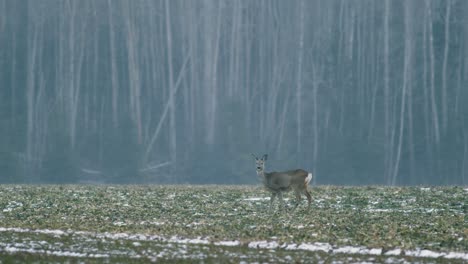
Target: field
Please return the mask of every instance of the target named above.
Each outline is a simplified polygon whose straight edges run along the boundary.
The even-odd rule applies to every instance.
[[[309,209],[305,200],[294,210],[292,193],[286,196],[288,208],[269,210],[268,193],[259,186],[199,186],[183,185],[179,186],[83,185],[0,185],[0,263],[21,262],[78,262],[141,263],[151,261],[222,263],[282,263],[300,262],[319,263],[360,263],[364,262],[413,263],[463,263],[468,261],[468,222],[466,215],[468,208],[468,189],[464,187],[410,187],[400,188],[378,187],[340,187],[324,186],[311,188],[313,203]]]

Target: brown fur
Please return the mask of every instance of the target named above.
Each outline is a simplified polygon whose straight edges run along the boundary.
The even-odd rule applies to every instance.
[[[299,169],[281,172],[271,172],[267,173],[264,169],[266,160],[268,156],[266,154],[260,159],[254,156],[256,160],[257,171],[257,175],[260,176],[265,187],[265,188],[271,192],[270,207],[271,207],[277,195],[284,206],[283,196],[283,192],[288,192],[292,190],[295,192],[296,200],[297,201],[296,206],[300,203],[301,199],[301,194],[305,194],[306,198],[307,198],[309,207],[310,207],[312,198],[308,190],[307,191],[308,184],[311,178],[307,179],[309,172]]]
[[[309,207],[312,199],[307,187],[306,177],[308,176],[308,172],[302,169],[298,169],[294,170],[282,172],[276,172],[264,173],[263,182],[264,186],[272,193],[271,204],[275,200],[274,196],[278,196],[282,197],[282,192],[288,192],[292,190],[294,191],[296,196],[297,204],[300,202],[302,193],[306,195],[308,202]]]

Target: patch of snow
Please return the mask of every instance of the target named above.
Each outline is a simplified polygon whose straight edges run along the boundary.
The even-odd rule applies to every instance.
[[[330,244],[326,243],[321,243],[317,242],[312,244],[308,243],[303,243],[298,246],[297,249],[301,250],[312,251],[318,251],[329,252],[333,250],[333,248]]]
[[[333,250],[333,253],[355,254],[366,255],[381,255],[382,251],[382,249],[373,248],[371,249],[366,248],[362,247],[344,246],[345,247],[338,248]]]
[[[392,249],[394,250],[390,250],[386,252],[385,251],[385,255],[391,255],[396,256],[401,255],[401,251],[402,253],[401,249]]]
[[[241,243],[238,241],[220,241],[218,242],[214,242],[214,245],[219,246],[239,246]]]
[[[352,254],[361,254],[361,252],[363,249],[363,248],[348,246],[343,246],[345,247],[338,248],[334,250],[333,249],[333,253],[337,253]]]
[[[272,241],[270,242],[263,240],[265,241],[254,241],[249,243],[248,246],[250,248],[271,249],[275,249],[279,247],[279,245],[276,241]]]
[[[291,243],[293,244],[287,244],[283,247],[281,248],[288,250],[297,250],[297,244]]]
[[[3,209],[3,212],[10,212],[23,206],[23,203],[22,202],[10,201],[7,206]]]
[[[137,224],[142,225],[147,225],[145,224],[152,225],[158,226],[166,224],[165,222],[148,221],[142,221]]]
[[[372,213],[390,213],[394,212],[405,213],[417,212],[422,213],[430,213],[444,211],[444,209],[424,208],[404,209],[389,209],[373,208],[369,208],[364,210],[367,212]]]
[[[118,226],[124,226],[128,225],[124,222],[118,221],[117,222],[113,222],[113,225]]]
[[[370,212],[392,212],[395,210],[389,209],[368,209],[365,211]]]
[[[414,251],[407,251],[406,250],[405,255],[410,256],[417,257],[434,258],[438,258],[446,255],[445,253],[441,253],[428,250],[418,250]]]
[[[203,225],[203,223],[197,222],[193,222],[188,224],[184,225],[187,227],[194,227]]]
[[[468,260],[468,255],[467,253],[457,252],[451,252],[447,253],[444,257],[444,258],[451,259],[459,259]]]
[[[252,197],[243,199],[245,201],[259,201],[270,200],[270,198],[268,197]]]
[[[0,249],[0,253],[2,251],[9,253],[21,253],[38,254],[42,254],[63,257],[78,257],[99,258],[110,258],[109,254],[91,254],[68,251],[44,250],[42,249],[23,248],[19,248],[11,245],[7,245],[2,249]]]
[[[381,255],[382,253],[382,249],[373,248],[369,250],[369,254],[372,255]]]
[[[198,238],[190,239],[174,236],[169,238],[156,235],[135,234],[121,233],[97,233],[85,231],[38,229],[36,230],[24,228],[10,228],[0,227],[0,232],[31,233],[52,235],[56,236],[67,235],[80,235],[86,237],[93,238],[117,240],[126,240],[133,241],[133,246],[140,246],[142,241],[158,241],[168,243],[169,248],[171,243],[182,244],[198,244],[222,246],[240,246],[241,242],[236,240],[234,241],[222,241],[212,242],[205,238]],[[333,246],[328,243],[303,243],[299,245],[292,243],[278,244],[276,240],[270,241],[262,240],[264,241],[251,241],[248,245],[249,248],[268,249],[273,250],[279,248],[289,250],[322,251],[328,253],[337,253],[367,255],[382,255],[383,250],[378,248],[370,248],[350,246],[345,246],[341,247]],[[12,253],[19,252],[25,252],[35,254],[45,254],[59,256],[81,257],[102,258],[108,258],[109,254],[88,254],[69,251],[60,251],[37,249],[36,245],[47,246],[47,242],[43,241],[36,242],[32,241],[34,244],[27,245],[19,243],[8,245],[1,245],[0,250]],[[468,253],[462,252],[439,252],[428,250],[412,250],[403,252],[401,249],[397,248],[387,251],[383,255],[389,256],[399,256],[403,255],[424,258],[439,258],[468,260]],[[142,256],[132,256],[136,258]]]
[[[210,244],[210,241],[205,239],[199,238],[192,239],[182,238],[176,236],[172,236],[168,241],[169,242],[181,244]]]

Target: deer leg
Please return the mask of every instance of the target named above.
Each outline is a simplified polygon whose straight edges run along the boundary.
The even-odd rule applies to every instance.
[[[301,194],[299,190],[295,190],[296,201],[295,208],[298,207],[299,203],[300,205],[301,199]]]
[[[270,210],[274,209],[273,208],[273,203],[277,195],[276,193],[272,192],[270,199]]]
[[[312,198],[311,195],[307,189],[306,187],[305,190],[306,191],[304,191],[308,201],[308,207],[312,206],[311,205]]]
[[[278,194],[281,204],[282,208],[285,209],[286,207],[285,202],[283,198],[283,193],[280,191]]]

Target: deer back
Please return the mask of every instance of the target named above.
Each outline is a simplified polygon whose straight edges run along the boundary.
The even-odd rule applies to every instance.
[[[298,170],[294,170],[282,172],[275,172],[265,173],[264,184],[267,189],[274,192],[287,191],[291,190],[291,188],[296,189],[301,189],[305,187],[305,180],[308,174],[308,172],[301,169],[296,169]]]

